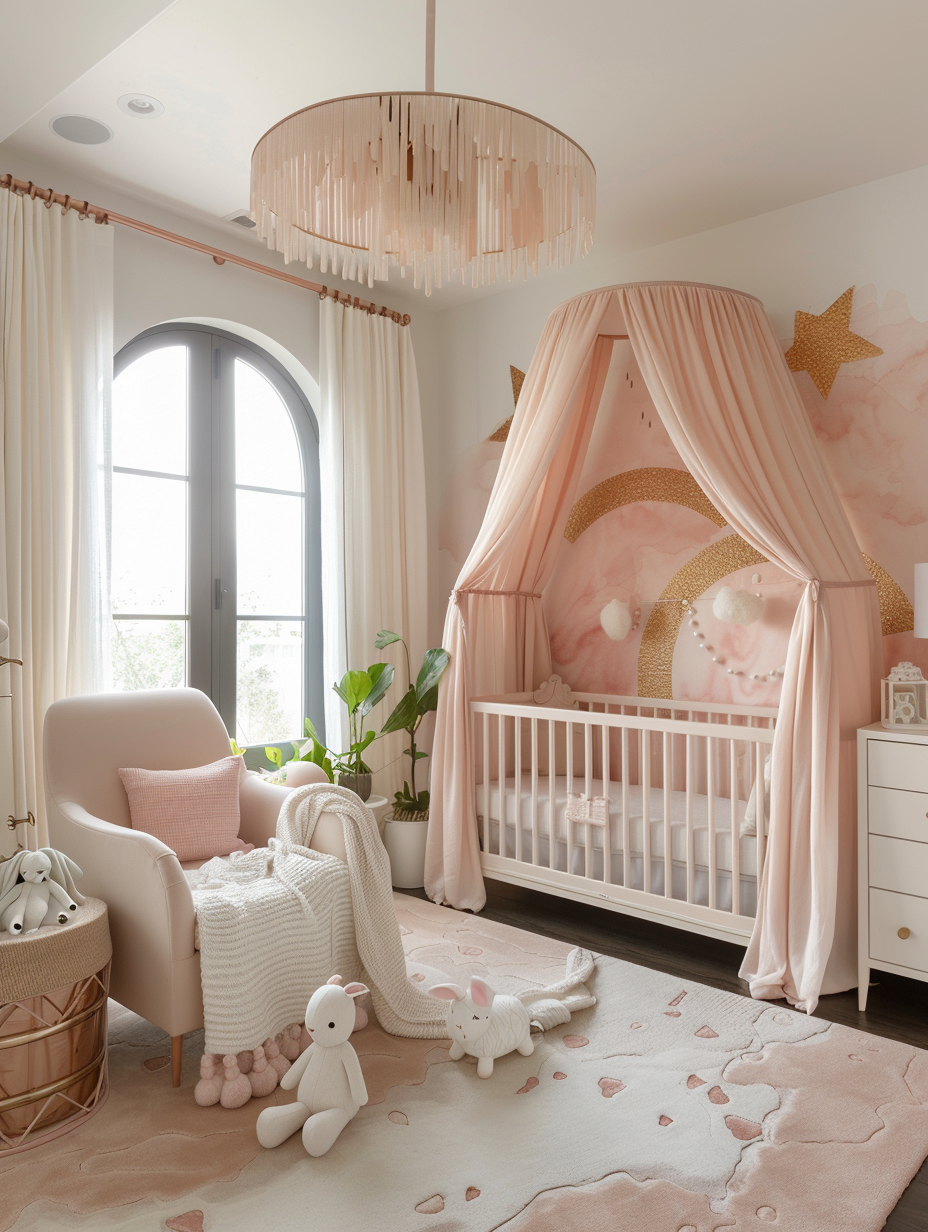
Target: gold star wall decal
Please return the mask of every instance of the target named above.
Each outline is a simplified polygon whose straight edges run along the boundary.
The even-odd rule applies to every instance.
[[[823,398],[828,397],[839,368],[843,364],[884,354],[883,350],[849,330],[854,286],[847,289],[823,314],[815,315],[800,311],[795,312],[795,334],[793,344],[784,355],[790,371],[807,371]]]
[[[526,374],[510,364],[510,372],[514,404],[517,403]],[[492,434],[486,439],[490,442],[505,442],[508,438],[513,419],[512,415],[498,426]]]
[[[521,390],[526,374],[512,365],[510,365],[510,373],[514,404],[517,404]]]

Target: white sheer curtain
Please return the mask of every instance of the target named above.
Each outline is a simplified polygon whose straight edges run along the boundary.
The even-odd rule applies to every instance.
[[[0,189],[0,412],[3,446],[4,561],[0,574],[0,607],[12,631],[5,653],[23,660],[23,668],[11,667],[13,808],[18,819],[31,810],[38,819],[38,843],[46,842],[41,758],[43,718],[49,703],[63,696],[97,690],[104,682],[108,639],[106,532],[109,476],[107,449],[113,362],[113,229]]]
[[[405,659],[399,647],[378,651],[373,644],[378,629],[388,628],[406,637],[415,674],[427,645],[427,551],[424,462],[418,386],[410,327],[326,299],[321,304],[320,379],[320,448],[326,728],[328,745],[340,751],[348,747],[345,709],[330,687],[347,669],[360,670],[377,661],[394,662],[397,682],[370,718],[380,728],[405,687]],[[374,790],[391,798],[408,773],[404,732],[387,736],[371,747],[367,760],[375,772]]]

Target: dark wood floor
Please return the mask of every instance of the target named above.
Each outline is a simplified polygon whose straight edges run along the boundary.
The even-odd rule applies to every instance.
[[[609,911],[498,882],[487,881],[488,902],[483,914],[491,919],[604,953],[627,961],[746,996],[747,988],[737,974],[744,952],[740,947]],[[866,1013],[858,1012],[856,990],[822,998],[815,1016],[919,1047],[928,1049],[928,984],[874,970]],[[928,1232],[928,1164],[926,1160],[885,1225],[886,1232]]]

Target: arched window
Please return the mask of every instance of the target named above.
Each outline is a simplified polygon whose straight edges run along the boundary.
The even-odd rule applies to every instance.
[[[113,393],[111,575],[114,685],[118,689],[168,687],[188,683],[211,696],[233,737],[244,746],[302,736],[305,714],[321,724],[323,714],[318,429],[308,401],[283,368],[260,348],[234,335],[193,325],[156,327],[130,342],[116,357]]]

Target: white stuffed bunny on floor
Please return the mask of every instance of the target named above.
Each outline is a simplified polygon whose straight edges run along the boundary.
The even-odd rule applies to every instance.
[[[265,1108],[259,1115],[256,1128],[259,1143],[266,1148],[277,1147],[301,1127],[304,1147],[311,1156],[319,1157],[328,1151],[344,1128],[369,1098],[358,1057],[349,1039],[355,1025],[355,998],[369,991],[365,985],[355,982],[341,988],[341,976],[335,975],[312,995],[306,1009],[305,1024],[313,1041],[300,1055],[280,1080],[280,1088],[287,1090],[297,1087],[297,1103]]]
[[[525,1056],[533,1054],[534,1044],[530,1035],[531,1021],[528,1008],[515,996],[503,994],[498,995],[479,977],[473,976],[467,993],[456,984],[435,985],[429,991],[430,995],[450,1003],[447,1009],[447,1025],[452,1044],[449,1055],[451,1060],[458,1060],[466,1054],[478,1058],[477,1073],[482,1079],[492,1076],[494,1060],[514,1050]]]
[[[0,929],[15,935],[32,931],[44,925],[67,923],[85,899],[76,889],[74,882],[82,876],[82,871],[70,858],[50,847],[36,851],[22,850],[0,865]]]

